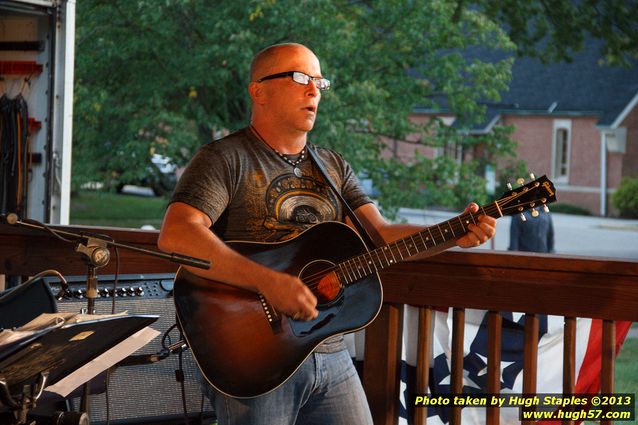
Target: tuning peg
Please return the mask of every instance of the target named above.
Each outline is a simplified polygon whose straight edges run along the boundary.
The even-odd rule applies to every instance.
[[[543,206],[543,209],[545,213],[549,213],[550,211],[547,205],[545,203]]]
[[[507,182],[506,185],[509,190],[512,190],[513,188],[511,183],[509,182]]]
[[[534,173],[530,173],[529,176],[532,181],[536,179]]]
[[[521,221],[526,222],[524,221],[528,221],[527,220],[524,214],[522,213],[520,213],[520,217]]]
[[[518,185],[523,185],[525,181],[523,178],[518,178],[516,182],[517,182]]]
[[[533,217],[538,217],[539,213],[536,208],[533,208],[531,211],[532,218]]]

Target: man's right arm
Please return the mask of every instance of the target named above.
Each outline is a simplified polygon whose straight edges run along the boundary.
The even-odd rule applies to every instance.
[[[173,252],[189,256],[201,258],[211,261],[212,265],[209,270],[186,267],[189,271],[208,279],[222,282],[263,294],[270,303],[281,312],[290,315],[299,314],[302,319],[310,319],[317,316],[316,298],[312,293],[297,277],[270,269],[255,262],[234,251],[210,230],[212,223],[207,214],[185,203],[177,202],[170,204],[165,215],[157,246],[164,252]]]

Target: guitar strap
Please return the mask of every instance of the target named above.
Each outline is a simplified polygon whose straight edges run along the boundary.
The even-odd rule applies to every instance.
[[[369,249],[374,249],[376,246],[366,229],[363,226],[349,205],[343,197],[330,177],[322,161],[317,154],[312,144],[307,143],[307,149],[310,157],[322,174],[325,180],[326,180],[333,191],[341,201],[348,215],[362,238]]]

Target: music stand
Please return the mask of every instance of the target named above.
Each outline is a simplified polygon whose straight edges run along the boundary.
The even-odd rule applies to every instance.
[[[157,320],[159,316],[143,315],[133,315],[101,318],[74,323],[68,323],[61,326],[41,330],[0,350],[0,400],[13,412],[15,425],[26,424],[28,411],[34,407],[45,386],[56,383],[97,357]]]

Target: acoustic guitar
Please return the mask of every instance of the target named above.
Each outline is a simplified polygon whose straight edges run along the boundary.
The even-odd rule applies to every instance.
[[[478,216],[484,214],[495,218],[516,214],[531,208],[535,209],[556,200],[554,185],[545,175],[536,180],[506,193],[496,201],[480,208],[476,214],[466,213],[376,249],[368,250],[359,235],[348,226],[338,222],[323,222],[312,227],[290,240],[276,243],[261,243],[241,241],[227,242],[234,250],[267,267],[297,276],[311,289],[318,299],[318,317],[310,321],[298,321],[279,313],[262,295],[219,282],[205,279],[180,268],[175,278],[174,297],[178,321],[199,367],[206,378],[218,391],[237,398],[250,398],[270,392],[280,386],[292,375],[315,348],[329,337],[362,329],[376,317],[382,304],[382,288],[378,272],[387,267],[465,234],[470,223],[475,223]]]

